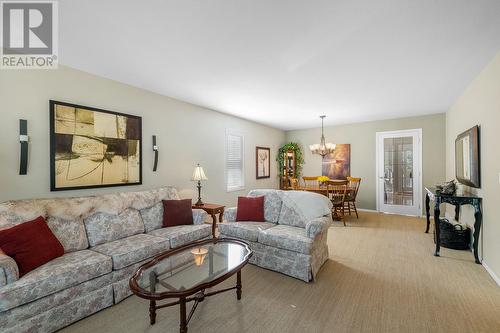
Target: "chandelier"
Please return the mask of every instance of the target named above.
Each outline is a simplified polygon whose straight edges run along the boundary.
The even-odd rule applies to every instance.
[[[314,144],[309,146],[310,150],[313,154],[318,154],[322,156],[322,157],[326,156],[326,155],[334,152],[336,147],[336,144],[330,143],[326,143],[325,141],[323,123],[326,116],[322,115],[323,116],[320,116],[322,122],[321,131],[321,139],[319,144]]]

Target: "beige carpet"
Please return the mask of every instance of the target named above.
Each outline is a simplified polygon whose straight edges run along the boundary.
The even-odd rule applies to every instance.
[[[423,219],[368,213],[361,213],[359,220],[351,218],[346,228],[337,223],[329,231],[330,260],[323,267],[316,282],[308,284],[280,274],[249,265],[243,270],[243,298],[239,303],[233,292],[217,295],[209,298],[199,306],[189,326],[189,332],[500,332],[500,290],[481,265],[476,265],[470,252],[442,249],[442,258],[434,258],[432,236],[423,232],[425,228]],[[150,327],[148,319],[148,302],[133,296],[115,306],[97,313],[61,331],[65,333],[102,332],[112,333],[135,332],[178,332],[178,307],[158,310],[157,324]],[[234,278],[224,284],[234,283]]]

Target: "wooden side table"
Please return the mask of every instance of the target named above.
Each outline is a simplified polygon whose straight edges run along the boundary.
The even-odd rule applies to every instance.
[[[192,205],[193,210],[194,209],[203,209],[207,214],[211,215],[213,221],[212,224],[212,234],[215,239],[215,232],[217,221],[216,214],[219,214],[219,222],[221,223],[223,222],[223,218],[224,210],[225,206],[216,204],[206,203],[203,205],[198,206],[196,205]]]

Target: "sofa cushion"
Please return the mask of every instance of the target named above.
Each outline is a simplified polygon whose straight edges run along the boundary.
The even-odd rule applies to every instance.
[[[156,195],[155,198],[160,198],[160,201],[156,201],[153,205],[148,206],[144,208],[140,208],[140,214],[142,218],[144,225],[146,233],[151,231],[157,229],[161,228],[163,224],[163,204],[161,200],[179,200],[180,198],[176,189],[172,187],[165,187],[156,191],[162,195],[160,196]]]
[[[270,246],[305,254],[310,254],[312,249],[313,240],[307,237],[305,229],[303,228],[284,225],[279,225],[266,230],[259,231],[258,241],[259,243]]]
[[[19,269],[15,260],[8,256],[0,249],[0,288],[10,283],[12,283],[19,279]]]
[[[93,247],[97,245],[109,242],[144,232],[144,226],[139,211],[134,209],[129,208],[117,215],[103,213],[99,213],[92,215],[84,220],[90,246]]]
[[[264,196],[264,215],[267,222],[277,223],[279,219],[282,203],[281,195],[279,194],[283,191],[278,190],[266,189],[257,189],[255,190],[251,190],[248,194],[249,198],[250,197]]]
[[[264,199],[263,195],[258,197],[238,197],[236,221],[246,221],[265,222],[264,211]]]
[[[71,252],[79,250],[87,249],[89,245],[85,228],[84,224],[82,219],[67,220],[62,218],[49,216],[46,220],[49,227],[61,243],[63,245],[65,253]]]
[[[69,303],[73,300],[84,296],[94,291],[109,285],[112,283],[112,274],[109,273],[87,281],[46,296],[3,312],[0,312],[0,327],[5,329],[15,326],[24,321],[28,321],[33,317],[59,306],[63,306]]]
[[[145,232],[147,233],[154,230],[161,228],[163,224],[163,202],[159,202],[151,207],[140,210],[140,214],[144,224]]]
[[[170,227],[184,225],[193,225],[192,204],[192,199],[184,199],[180,200],[163,200],[163,227]]]
[[[132,236],[96,246],[92,248],[92,250],[106,255],[112,257],[113,267],[114,270],[118,270],[143,260],[154,256],[169,249],[169,241],[165,239],[142,234]]]
[[[26,222],[4,230],[0,230],[0,247],[5,254],[14,259],[19,269],[19,276],[21,277],[36,268],[64,254],[64,249],[62,245],[49,228],[44,218],[40,216],[34,220]]]
[[[204,210],[200,209],[192,209],[193,224],[197,225],[201,225],[204,224],[205,220],[206,219],[208,215]]]
[[[176,248],[185,244],[211,236],[211,225],[205,224],[200,225],[186,225],[170,227],[161,228],[153,231],[148,234],[153,236],[158,237],[169,240],[171,248]]]
[[[145,233],[148,233],[154,230],[159,229],[163,227],[163,204],[164,203],[160,202],[155,205],[151,207],[140,210],[141,217],[143,221],[145,229]],[[207,214],[204,210],[200,209],[192,209],[193,224],[203,224]]]
[[[0,288],[0,312],[7,310],[76,285],[107,273],[111,272],[112,266],[111,258],[107,256],[88,250],[83,250],[65,254],[45,264],[30,272],[15,282]]]
[[[275,224],[267,222],[231,222],[229,223],[223,223],[218,225],[219,230],[222,235],[226,236],[233,237],[255,242],[258,240],[259,231],[268,229],[276,226]]]

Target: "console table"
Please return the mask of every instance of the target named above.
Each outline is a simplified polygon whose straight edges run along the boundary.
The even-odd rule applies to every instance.
[[[459,221],[460,205],[472,205],[474,208],[474,214],[475,218],[473,238],[473,250],[476,264],[481,264],[478,253],[478,246],[480,233],[482,222],[482,198],[476,196],[470,193],[459,193],[452,195],[448,195],[442,194],[433,187],[426,187],[426,201],[425,201],[427,224],[425,233],[428,233],[430,224],[430,200],[434,201],[434,216],[436,239],[436,243],[435,256],[440,256],[440,229],[439,225],[440,213],[440,203],[447,203],[455,206],[455,220]]]

